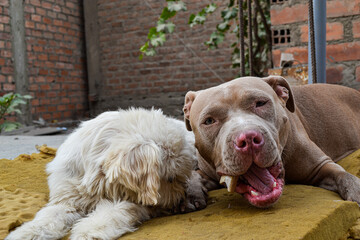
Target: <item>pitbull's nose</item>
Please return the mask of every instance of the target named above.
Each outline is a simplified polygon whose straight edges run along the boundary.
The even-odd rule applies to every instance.
[[[254,130],[247,130],[249,131],[242,132],[235,140],[235,149],[239,151],[246,154],[247,153],[257,152],[261,150],[261,149],[264,144],[264,139],[262,134]]]

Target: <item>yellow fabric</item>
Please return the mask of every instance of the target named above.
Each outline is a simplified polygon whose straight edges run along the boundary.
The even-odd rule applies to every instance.
[[[359,206],[355,203],[344,201],[335,193],[317,187],[298,185],[286,185],[283,195],[274,207],[267,209],[258,209],[250,206],[240,195],[227,193],[225,189],[209,192],[208,208],[197,212],[153,219],[139,226],[139,230],[133,233],[125,235],[122,239],[224,239],[338,239],[345,236],[348,230],[360,216]],[[54,158],[56,150],[45,146],[37,147],[40,152],[29,155],[23,154],[14,160],[0,159],[0,239],[4,238],[10,230],[33,218],[38,210],[47,202],[48,190],[45,169],[45,165]],[[360,149],[339,162],[348,171],[360,177]],[[355,237],[359,234],[360,221],[347,233]]]

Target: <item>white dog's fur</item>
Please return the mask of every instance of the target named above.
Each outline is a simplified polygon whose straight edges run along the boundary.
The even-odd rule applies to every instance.
[[[132,109],[106,112],[91,120],[82,123],[80,127],[68,137],[58,150],[55,159],[47,165],[48,181],[50,193],[49,203],[37,213],[33,220],[24,224],[8,235],[6,240],[44,239],[58,239],[64,237],[71,229],[71,239],[114,239],[128,232],[134,231],[139,223],[157,215],[164,210],[170,210],[177,207],[184,198],[188,181],[196,164],[194,141],[193,135],[185,129],[183,122],[164,116],[160,110]]]

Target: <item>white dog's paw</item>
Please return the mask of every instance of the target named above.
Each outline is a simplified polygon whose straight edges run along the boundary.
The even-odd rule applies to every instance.
[[[186,195],[185,199],[182,200],[180,204],[180,211],[181,213],[185,213],[203,209],[207,206],[207,190],[204,186],[202,179],[202,178],[198,172],[192,170],[192,174],[187,184]]]
[[[38,212],[33,220],[25,223],[9,234],[5,239],[8,240],[47,240],[60,239],[67,234],[71,227],[74,222],[82,216],[73,208],[62,205],[51,205],[43,208]]]
[[[27,228],[20,227],[10,233],[5,239],[6,240],[19,240],[19,239],[23,240],[27,240],[38,239],[39,236],[34,235],[31,231],[31,229]]]
[[[32,222],[28,222],[23,225],[10,233],[5,239],[6,240],[52,240],[57,239],[62,235],[56,232],[52,232],[52,230],[51,226],[44,225],[46,226],[43,226],[45,227],[32,224]]]

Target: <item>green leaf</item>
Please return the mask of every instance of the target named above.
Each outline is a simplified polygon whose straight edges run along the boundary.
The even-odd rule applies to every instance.
[[[205,14],[200,14],[200,13],[196,15],[195,15],[192,20],[192,24],[191,22],[190,27],[192,27],[197,24],[203,24],[205,22],[206,18]]]
[[[17,98],[13,100],[10,106],[16,106],[22,104],[26,104],[26,101],[22,100],[21,98]]]
[[[212,13],[217,9],[217,5],[214,3],[209,4],[205,9],[205,12],[208,13]]]
[[[234,0],[230,0],[228,6],[228,7],[232,7],[234,4]]]
[[[15,95],[12,93],[6,93],[8,94],[4,94],[3,97],[4,98],[8,98],[8,99],[13,97]]]
[[[157,22],[157,26],[156,28],[157,32],[165,32],[165,31],[169,33],[172,33],[173,32],[175,28],[175,24],[174,24],[171,22],[166,22],[162,19],[161,19]]]
[[[150,42],[153,47],[155,47],[163,45],[163,44],[166,40],[165,34],[161,32],[157,33],[159,34],[154,35],[150,38]]]
[[[155,56],[156,54],[156,52],[154,48],[151,48],[145,52],[145,55],[148,56]]]
[[[30,95],[23,95],[22,98],[26,99],[29,100],[27,99],[31,99],[34,98]]]
[[[147,41],[140,49],[141,52],[144,52],[148,49],[149,45],[149,41]]]
[[[217,25],[217,29],[222,32],[223,32],[229,29],[230,27],[229,22],[227,21],[224,22]]]
[[[237,17],[238,9],[234,7],[235,8],[227,9],[221,12],[221,15],[223,19],[228,20],[232,19]]]
[[[157,34],[157,32],[156,27],[153,27],[149,29],[148,38],[149,39],[151,39],[152,36],[156,34]]]
[[[21,125],[20,123],[16,122],[5,122],[0,125],[0,130],[7,131],[11,131],[16,129],[20,127]]]
[[[219,43],[223,42],[225,35],[223,33],[219,32],[216,31],[211,34],[210,39],[210,40],[204,43],[211,49],[217,48]]]
[[[162,12],[161,16],[159,17],[161,18],[165,20],[166,20],[176,15],[176,11],[171,11],[166,7],[165,7]]]
[[[196,15],[195,14],[191,14],[189,18],[188,24],[192,24],[194,19]]]
[[[170,1],[172,2],[168,2],[168,7],[167,7],[169,11],[176,11],[174,12],[182,11],[186,11],[187,9],[185,3],[181,1]]]

